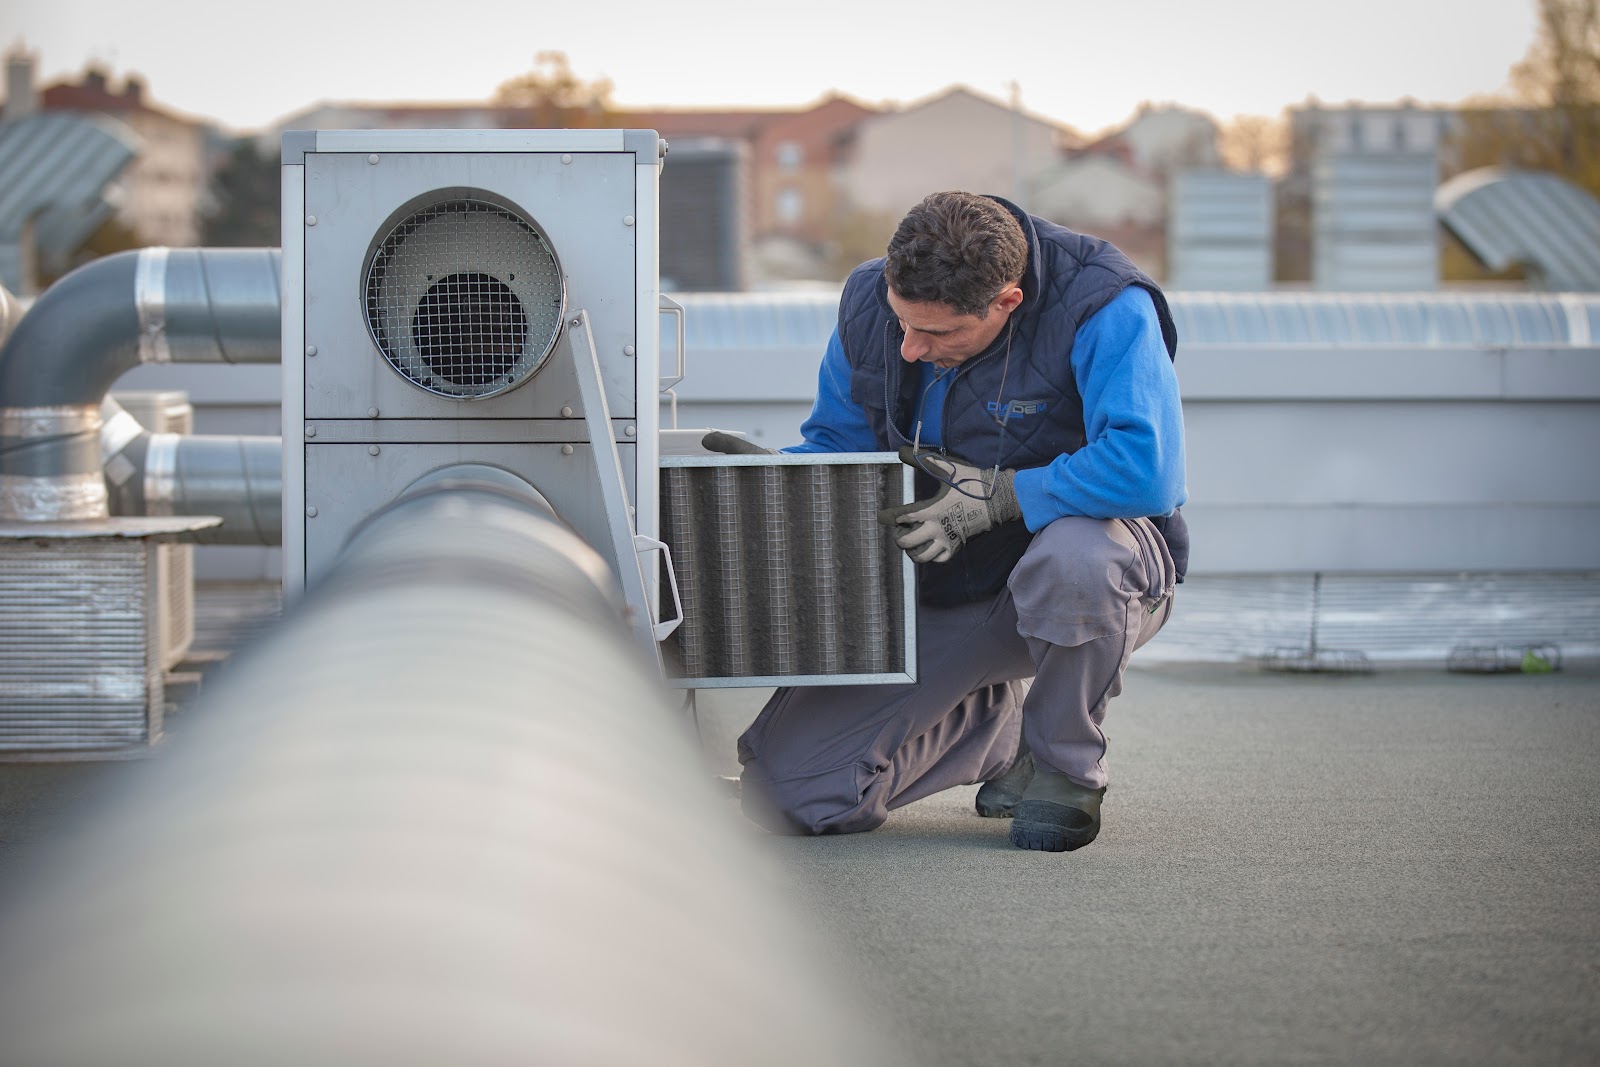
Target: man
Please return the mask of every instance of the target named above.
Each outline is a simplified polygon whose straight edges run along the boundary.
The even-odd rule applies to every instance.
[[[889,810],[955,785],[979,782],[978,814],[1012,818],[1011,843],[1023,848],[1067,852],[1096,838],[1107,780],[1102,720],[1131,654],[1165,624],[1187,557],[1182,420],[1173,367],[1177,335],[1160,289],[1113,245],[1027,215],[1000,199],[949,191],[929,196],[904,217],[882,258],[858,266],[845,283],[836,330],[824,356],[815,406],[792,453],[897,450],[916,469],[916,501],[879,515],[918,566],[919,682],[901,685],[784,688],[777,691],[738,743],[746,812],[775,830],[810,834],[869,830],[883,823]],[[716,451],[766,451],[728,434],[712,433],[704,443]]]

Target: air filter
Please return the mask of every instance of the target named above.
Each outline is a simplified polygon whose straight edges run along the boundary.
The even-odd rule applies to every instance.
[[[531,222],[512,209],[481,198],[448,198],[411,211],[384,234],[371,253],[365,279],[366,319],[371,336],[389,364],[413,385],[438,395],[462,399],[482,399],[512,390],[538,371],[559,339],[564,313],[563,274],[548,241]]]
[[[876,520],[878,510],[910,500],[911,473],[891,452],[828,455],[667,456],[661,459],[661,532],[671,551],[685,621],[662,646],[670,674],[681,686],[699,688],[807,684],[889,683],[915,680],[914,567]]]

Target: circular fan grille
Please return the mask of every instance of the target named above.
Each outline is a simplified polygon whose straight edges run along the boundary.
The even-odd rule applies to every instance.
[[[502,393],[524,382],[541,367],[559,338],[564,316],[564,289],[559,264],[542,234],[515,212],[487,201],[465,198],[436,202],[405,217],[385,235],[373,253],[365,278],[366,319],[373,339],[389,364],[412,384],[440,396],[476,400]]]

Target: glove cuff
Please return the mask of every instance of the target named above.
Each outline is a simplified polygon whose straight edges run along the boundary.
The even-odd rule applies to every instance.
[[[991,522],[995,525],[1022,518],[1022,512],[1014,486],[1015,470],[1005,469],[999,472],[992,487],[991,496],[987,503]]]

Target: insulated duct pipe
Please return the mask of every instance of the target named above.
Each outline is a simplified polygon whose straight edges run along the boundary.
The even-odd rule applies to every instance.
[[[109,395],[101,404],[101,451],[110,514],[122,516],[217,515],[223,523],[185,537],[188,542],[216,544],[276,545],[282,542],[282,439],[263,436],[186,435],[149,432]]]
[[[42,1065],[338,1064],[815,1064],[895,1061],[855,1020],[843,976],[822,977],[791,921],[771,858],[721,798],[624,624],[610,571],[597,553],[550,515],[533,492],[504,473],[455,469],[419,485],[356,532],[337,564],[276,629],[236,660],[160,757],[129,769],[94,820],[8,879],[16,895],[0,905],[0,1062]]]
[[[100,518],[109,513],[100,455],[101,402],[118,376],[142,362],[277,363],[280,331],[279,249],[181,249],[149,248],[100,258],[66,275],[40,296],[0,349],[0,520],[46,521]]]
[[[7,290],[4,285],[0,285],[0,345],[4,344],[23,314],[23,307],[16,297]]]

